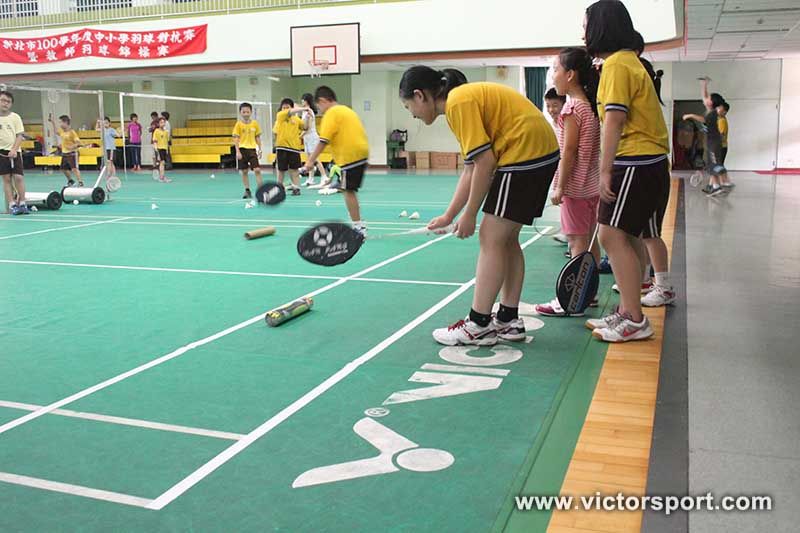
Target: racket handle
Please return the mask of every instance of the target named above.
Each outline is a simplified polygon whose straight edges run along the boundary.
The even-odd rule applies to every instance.
[[[304,313],[309,311],[313,306],[313,302],[312,298],[304,297],[284,306],[272,310],[267,312],[265,318],[267,324],[273,328]]]
[[[432,230],[425,226],[417,229],[411,230],[407,233],[412,235],[421,234],[436,234],[441,235],[449,233],[452,233],[457,224],[453,223],[445,227]]]

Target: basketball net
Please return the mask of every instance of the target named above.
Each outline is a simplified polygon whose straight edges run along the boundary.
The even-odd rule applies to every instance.
[[[309,60],[308,62],[311,69],[311,78],[321,78],[323,74],[327,72],[331,63],[327,60]]]

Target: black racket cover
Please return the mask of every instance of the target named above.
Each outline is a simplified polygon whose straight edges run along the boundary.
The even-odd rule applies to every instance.
[[[576,314],[584,312],[596,295],[599,287],[599,270],[593,255],[588,250],[571,259],[562,269],[557,279],[556,288],[556,294],[560,305],[568,314]]]
[[[329,222],[316,225],[307,230],[297,241],[297,251],[302,258],[314,264],[325,266],[334,266],[348,261],[357,253],[364,241],[363,235],[347,224],[336,222]]]
[[[257,202],[267,205],[276,205],[284,201],[286,197],[285,187],[276,182],[269,181],[265,182],[257,189],[255,197]]]

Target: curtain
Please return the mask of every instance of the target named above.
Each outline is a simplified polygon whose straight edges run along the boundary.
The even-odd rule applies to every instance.
[[[526,95],[539,109],[543,111],[544,99],[544,95],[547,89],[546,84],[547,73],[548,69],[545,67],[525,67]]]

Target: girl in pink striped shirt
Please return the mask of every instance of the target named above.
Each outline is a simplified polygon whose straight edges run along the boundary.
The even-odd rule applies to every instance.
[[[559,117],[558,139],[561,152],[561,161],[554,179],[552,203],[560,206],[562,231],[567,237],[572,258],[587,250],[597,221],[597,208],[599,200],[600,125],[597,117],[596,98],[599,76],[592,63],[592,59],[584,48],[565,48],[554,61],[553,77],[556,93],[570,96]],[[568,316],[554,298],[550,303],[536,305],[536,312],[546,316]],[[595,242],[592,252],[599,264],[599,245]]]

